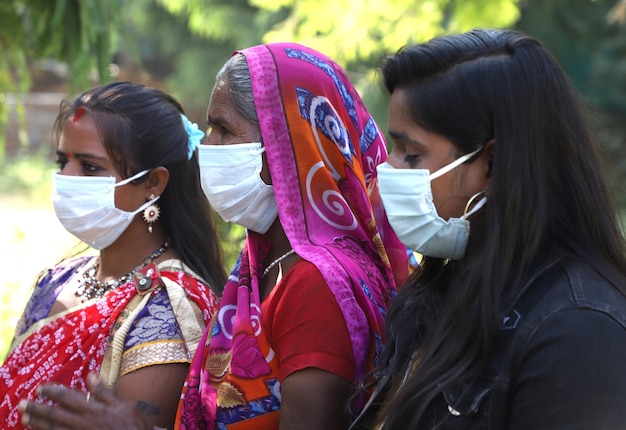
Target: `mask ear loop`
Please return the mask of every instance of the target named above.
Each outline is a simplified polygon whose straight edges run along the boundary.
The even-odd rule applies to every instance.
[[[451,170],[462,164],[471,158],[483,149],[483,145],[473,152],[463,155],[447,165],[434,172],[429,175],[429,179],[432,181],[447,173]]]

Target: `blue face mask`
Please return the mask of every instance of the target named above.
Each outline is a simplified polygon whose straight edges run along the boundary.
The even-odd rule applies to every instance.
[[[487,201],[486,196],[476,203],[473,209],[461,218],[442,219],[438,214],[432,198],[431,181],[443,175],[469,159],[483,148],[464,155],[432,174],[426,169],[396,169],[387,163],[377,166],[379,191],[390,224],[401,241],[411,249],[423,255],[431,257],[458,260],[464,257],[469,236],[470,226],[467,217],[481,208]]]

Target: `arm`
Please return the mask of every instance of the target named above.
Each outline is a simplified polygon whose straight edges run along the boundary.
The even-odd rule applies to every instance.
[[[121,377],[115,387],[115,391],[121,399],[128,401],[134,405],[135,409],[141,417],[144,424],[149,428],[155,426],[167,428],[173,428],[179,399],[189,366],[181,363],[150,366],[132,372]]]
[[[28,415],[37,424],[31,424],[31,428],[49,428],[48,424],[59,424],[65,422],[76,423],[77,428],[81,428],[79,423],[88,422],[93,429],[123,428],[128,430],[158,427],[172,428],[181,391],[188,369],[188,364],[184,362],[187,358],[187,353],[170,349],[158,349],[161,345],[150,341],[177,339],[180,335],[173,333],[180,325],[174,321],[172,316],[167,317],[165,302],[163,296],[154,309],[158,316],[150,316],[149,307],[146,307],[143,319],[136,320],[137,325],[144,326],[140,321],[144,321],[148,330],[126,338],[132,340],[133,354],[129,360],[130,365],[137,367],[140,363],[146,366],[125,372],[122,368],[122,375],[115,385],[115,392],[107,389],[102,385],[98,385],[101,397],[95,393],[87,404],[84,394],[53,386],[45,386],[41,395],[60,402],[58,409],[35,406],[32,402],[28,403]],[[157,338],[142,334],[155,332],[149,329],[155,325],[159,327]],[[136,349],[145,344],[146,348]],[[202,324],[199,318],[198,327]]]
[[[318,270],[309,263],[301,263],[297,270],[292,270],[284,278],[265,309],[271,341],[279,360],[281,389],[280,430],[347,429],[350,419],[347,408],[353,387],[351,382],[354,378],[354,362],[351,342],[343,314],[330,290]]]
[[[332,373],[315,368],[307,368],[293,373],[284,380],[282,386],[282,398],[280,418],[280,430],[346,430],[351,420],[346,408],[353,388],[350,382]]]
[[[153,429],[154,427],[173,428],[178,401],[187,370],[187,364],[169,364],[143,368],[122,377],[116,386],[115,391],[111,390],[91,375],[88,379],[90,394],[87,398],[83,393],[52,384],[43,385],[38,392],[41,396],[58,402],[58,407],[47,406],[33,402],[20,402],[19,408],[23,415],[22,423],[35,430],[46,430],[52,427],[56,429],[84,429],[87,423],[89,428],[95,430],[108,430],[117,429],[136,430]]]
[[[553,314],[538,328],[526,350],[522,359],[512,395],[509,430],[537,429],[601,429],[614,430],[626,428],[626,409],[623,402],[626,397],[626,367],[623,362],[626,357],[626,329],[607,314],[590,310],[569,310]]]

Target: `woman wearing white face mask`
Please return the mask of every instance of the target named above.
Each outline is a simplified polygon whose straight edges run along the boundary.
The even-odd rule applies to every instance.
[[[346,429],[352,417],[347,411],[348,403],[357,411],[363,404],[365,396],[350,400],[355,385],[373,368],[384,341],[383,316],[399,282],[407,277],[407,252],[385,219],[377,191],[375,166],[386,159],[386,146],[382,135],[343,70],[323,54],[298,44],[267,44],[246,49],[232,56],[218,75],[208,110],[209,133],[206,144],[198,147],[202,186],[214,209],[226,220],[238,223],[247,229],[246,243],[224,289],[219,310],[200,343],[185,384],[175,428],[180,429],[327,430]],[[77,419],[75,410],[89,410],[91,429],[136,428],[127,423],[127,410],[100,384],[93,389],[110,407],[95,407],[50,385],[43,392],[63,404],[57,416],[39,408],[40,425],[36,429],[63,422],[60,416]]]
[[[55,129],[58,137],[57,158],[60,170],[54,174],[52,200],[56,214],[65,228],[83,242],[99,251],[97,256],[70,258],[43,272],[37,283],[17,328],[12,350],[0,370],[0,427],[7,429],[34,427],[41,423],[37,415],[38,385],[52,383],[79,390],[83,399],[88,389],[88,373],[93,372],[131,406],[127,419],[142,427],[173,426],[177,401],[189,364],[202,332],[218,307],[218,295],[225,280],[221,255],[208,202],[201,189],[196,149],[203,135],[184,115],[178,102],[160,91],[131,83],[115,83],[86,91],[71,102],[62,103]],[[74,424],[90,427],[84,416]],[[89,401],[96,404],[101,400],[95,397]]]
[[[256,429],[346,429],[351,417],[346,411],[352,389],[372,367],[381,343],[382,315],[395,289],[394,272],[401,281],[407,270],[405,249],[390,229],[382,213],[376,190],[374,167],[386,157],[385,144],[379,130],[340,67],[320,53],[297,44],[272,44],[249,48],[235,55],[218,74],[208,110],[209,136],[199,150],[203,188],[213,207],[224,219],[247,227],[247,240],[239,262],[225,288],[215,332],[209,344],[193,364],[180,411],[180,429],[194,429],[200,420],[209,428],[219,424],[221,428]],[[356,410],[362,406],[362,397],[351,404]],[[208,364],[220,363],[201,377]]]
[[[533,38],[511,30],[476,30],[468,33],[440,37],[421,45],[407,47],[385,61],[382,76],[391,95],[389,107],[389,134],[394,141],[387,164],[378,167],[380,195],[392,226],[404,243],[423,255],[420,266],[389,309],[386,320],[389,343],[374,377],[375,393],[352,429],[432,430],[491,429],[626,429],[626,411],[621,404],[626,397],[626,248],[596,150],[573,91],[554,58]]]

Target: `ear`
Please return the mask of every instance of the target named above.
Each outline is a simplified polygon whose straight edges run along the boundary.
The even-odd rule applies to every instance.
[[[146,200],[149,200],[148,196],[152,194],[155,196],[160,196],[164,191],[168,183],[169,179],[169,172],[167,168],[162,166],[158,166],[160,167],[153,168],[149,173],[148,179],[145,183],[147,193]]]

